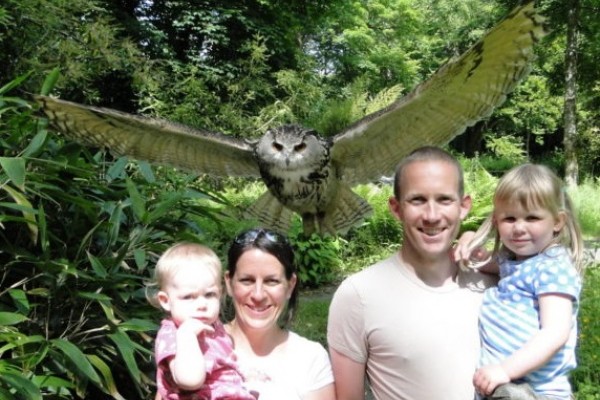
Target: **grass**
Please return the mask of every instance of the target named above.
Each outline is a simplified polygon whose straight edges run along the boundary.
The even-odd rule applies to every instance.
[[[585,273],[583,290],[579,315],[579,337],[577,354],[579,366],[570,374],[577,400],[600,400],[600,350],[600,320],[598,316],[600,312],[600,264],[586,269]],[[301,295],[299,309],[292,330],[301,335],[319,342],[327,348],[326,333],[327,319],[330,297],[322,293],[306,292]]]

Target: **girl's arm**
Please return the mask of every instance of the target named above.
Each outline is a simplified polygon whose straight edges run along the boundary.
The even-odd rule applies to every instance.
[[[538,369],[550,360],[555,353],[567,342],[572,326],[572,320],[573,298],[567,295],[551,293],[539,296],[540,322],[541,328],[528,342],[499,365],[484,366],[477,371],[474,377],[474,383],[479,393],[488,395],[499,385],[520,378],[533,371]]]
[[[490,274],[499,275],[499,267],[495,259],[491,258],[491,254],[483,247],[472,250],[470,250],[470,244],[475,236],[475,231],[464,231],[457,240],[452,250],[451,254],[455,262],[459,263],[468,267],[471,262],[480,263],[480,264],[485,260],[489,260],[488,262],[482,265],[478,265],[477,269],[482,272]]]
[[[198,335],[205,331],[212,331],[213,328],[198,320],[194,319],[188,319],[178,327],[176,335],[176,344],[177,348],[175,356],[170,360],[169,365],[170,371],[176,384],[180,389],[187,390],[195,390],[199,388],[204,384],[206,377],[206,373],[205,360],[199,344]]]
[[[572,326],[572,320],[573,300],[571,296],[560,294],[547,294],[539,296],[540,323],[542,329],[535,335],[519,350],[504,361],[502,365],[512,380],[522,377],[530,372],[539,368],[549,361],[554,355],[568,340]]]

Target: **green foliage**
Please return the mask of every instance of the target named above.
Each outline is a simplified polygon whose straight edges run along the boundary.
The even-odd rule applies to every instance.
[[[490,174],[483,166],[478,157],[471,159],[460,159],[461,165],[463,166],[464,174],[465,193],[471,195],[472,205],[471,209],[461,226],[461,231],[470,230],[476,230],[486,218],[493,211],[492,202],[493,196],[497,181],[497,178]]]
[[[589,179],[576,187],[569,188],[568,193],[573,203],[581,229],[585,237],[590,238],[600,238],[600,207],[598,203],[598,199],[600,195],[600,178],[594,179]]]
[[[318,287],[332,282],[337,275],[339,268],[340,261],[339,256],[340,246],[340,242],[338,238],[333,238],[329,236],[324,237],[314,234],[309,237],[302,235],[295,236],[290,238],[295,248],[296,261],[299,279],[303,288]]]
[[[584,400],[595,400],[600,399],[600,355],[598,351],[600,344],[600,320],[596,317],[600,311],[600,270],[599,266],[588,266],[585,272],[581,297],[579,316],[579,331],[577,355],[578,355],[578,368],[571,375],[571,381],[577,394],[577,399]]]
[[[298,309],[294,320],[291,329],[298,334],[316,341],[320,343],[327,348],[327,322],[329,305],[332,292],[330,290],[322,292],[314,291],[303,291],[300,296]]]
[[[0,297],[0,397],[31,399],[46,397],[61,399],[110,397],[117,399],[150,397],[153,391],[152,337],[161,314],[146,303],[143,288],[157,257],[164,248],[176,241],[189,240],[199,241],[203,233],[193,220],[213,218],[213,211],[201,203],[207,199],[218,203],[218,198],[199,188],[193,177],[171,174],[163,169],[154,171],[144,164],[133,164],[122,158],[111,162],[103,152],[95,153],[73,143],[65,144],[47,131],[44,122],[33,118],[29,105],[20,98],[6,96],[5,91],[16,86],[12,83],[0,89],[0,130],[1,136],[0,183],[0,273],[3,282]]]
[[[130,80],[130,76],[141,67],[140,51],[132,39],[123,36],[107,8],[103,6],[103,2],[94,0],[75,0],[67,2],[61,2],[41,0],[7,0],[4,13],[0,12],[0,20],[4,21],[6,28],[0,36],[0,46],[4,59],[0,66],[0,76],[5,77],[17,76],[27,71],[36,71],[26,85],[28,90],[33,91],[40,87],[48,71],[57,66],[64,72],[58,86],[65,92],[76,91],[79,98],[98,98],[114,89],[120,89],[122,93],[111,93],[112,97],[122,99]]]
[[[388,201],[393,194],[392,184],[370,184],[368,185],[360,185],[354,188],[356,193],[367,200],[373,209],[373,213],[363,224],[352,229],[342,239],[344,243],[342,249],[343,270],[345,274],[358,271],[380,259],[398,248],[401,240],[402,230],[400,223],[392,216],[389,210]]]

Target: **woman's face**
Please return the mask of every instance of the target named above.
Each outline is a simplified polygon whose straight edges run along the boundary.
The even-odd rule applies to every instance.
[[[296,284],[296,275],[292,276],[290,280],[286,279],[284,267],[276,257],[259,249],[251,249],[244,252],[238,260],[234,276],[227,273],[225,278],[228,294],[232,297],[236,315],[236,323],[248,329],[267,330],[277,326],[277,321],[284,310]]]

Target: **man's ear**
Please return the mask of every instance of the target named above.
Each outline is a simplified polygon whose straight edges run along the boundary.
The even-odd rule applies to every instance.
[[[402,212],[399,201],[398,200],[395,196],[393,196],[388,199],[388,206],[391,213],[397,220],[402,221]]]
[[[170,306],[169,297],[167,293],[163,291],[159,291],[157,294],[157,299],[162,309],[167,312],[170,312]]]
[[[471,195],[464,195],[462,199],[461,200],[461,208],[460,217],[461,221],[465,219],[471,209],[472,205],[472,200],[470,196]]]

